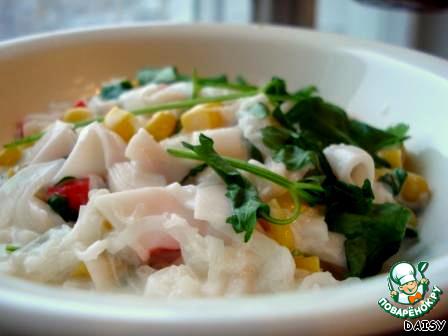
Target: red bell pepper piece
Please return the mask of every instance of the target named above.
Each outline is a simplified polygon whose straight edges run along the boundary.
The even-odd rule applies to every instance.
[[[156,269],[161,269],[168,266],[173,265],[181,256],[181,249],[158,248],[154,249],[150,250],[150,258],[148,264],[152,267]]]
[[[85,101],[81,99],[80,99],[76,101],[73,106],[76,107],[82,108],[87,107],[87,105]]]
[[[68,201],[70,209],[77,211],[79,211],[80,206],[84,205],[88,202],[89,184],[89,178],[84,178],[78,179],[72,178],[74,179],[68,179],[55,185],[55,186],[48,188],[47,193],[49,198],[50,196],[57,195],[65,197]]]

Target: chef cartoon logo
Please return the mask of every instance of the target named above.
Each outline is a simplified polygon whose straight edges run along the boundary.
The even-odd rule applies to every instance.
[[[434,307],[440,299],[440,295],[443,293],[441,289],[434,285],[430,293],[428,293],[430,281],[425,276],[424,272],[428,269],[429,263],[424,261],[417,263],[417,267],[407,262],[399,262],[393,265],[390,271],[387,279],[389,292],[392,302],[385,298],[381,298],[378,302],[379,306],[386,312],[398,318],[416,318],[424,315],[434,308]]]

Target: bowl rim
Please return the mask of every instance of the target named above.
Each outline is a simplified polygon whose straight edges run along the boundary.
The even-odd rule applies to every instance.
[[[80,321],[102,320],[115,325],[118,322],[167,327],[173,325],[206,328],[219,325],[224,327],[244,322],[249,331],[251,324],[257,324],[257,327],[279,325],[286,322],[322,319],[346,318],[355,311],[357,315],[363,313],[378,321],[384,317],[377,307],[377,300],[386,294],[386,274],[381,274],[357,283],[342,285],[337,288],[324,288],[319,292],[289,293],[232,298],[231,302],[227,298],[178,300],[178,302],[162,300],[149,303],[145,299],[111,294],[101,294],[81,293],[77,291],[63,291],[7,276],[0,276],[0,312],[13,310],[27,316],[36,315],[51,315],[62,318],[69,316]],[[116,26],[106,25],[41,33],[0,42],[0,63],[3,56],[12,52],[25,52],[32,49],[44,49],[56,41],[63,43],[79,42],[84,39],[96,39],[100,36],[115,39],[132,31],[144,34],[148,29],[154,31],[178,31],[199,36],[219,35],[233,37],[248,34],[254,38],[268,39],[276,37],[282,40],[285,35],[295,34],[301,38],[298,43],[315,46],[327,42],[332,44],[331,48],[355,51],[367,52],[416,67],[446,81],[448,80],[448,61],[422,52],[376,42],[367,41],[331,33],[325,33],[296,28],[255,24],[255,25],[144,23],[135,23]],[[448,279],[443,277],[448,258],[448,253],[430,260],[433,277],[447,289]],[[338,305],[341,300],[349,300],[352,304],[343,306]],[[301,299],[302,305],[292,304],[293,299]],[[235,305],[239,307],[238,312],[228,308]],[[364,300],[356,300],[362,292]],[[194,311],[187,308],[195,307]],[[366,287],[370,289],[365,294]],[[331,297],[327,298],[330,290]],[[61,306],[62,301],[67,303]],[[272,307],[276,309],[273,314]]]

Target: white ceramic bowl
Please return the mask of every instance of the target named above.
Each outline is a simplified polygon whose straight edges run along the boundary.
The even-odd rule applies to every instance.
[[[418,169],[428,178],[433,190],[433,199],[421,219],[421,242],[405,252],[403,258],[414,261],[423,259],[431,262],[426,276],[441,288],[448,290],[448,253],[446,213],[448,181],[444,173],[448,171],[448,62],[413,51],[333,35],[295,29],[261,26],[173,25],[150,26],[145,25],[114,28],[102,28],[42,35],[0,43],[0,140],[4,141],[12,135],[15,122],[28,112],[45,111],[50,101],[73,100],[92,91],[100,82],[113,76],[130,75],[145,65],[156,66],[172,64],[187,72],[197,67],[201,74],[242,74],[255,81],[264,81],[275,75],[286,78],[293,88],[316,83],[323,96],[375,125],[383,126],[402,121],[410,124],[412,138],[408,143],[409,151],[419,159]],[[251,334],[263,335],[278,334],[350,334],[379,332],[402,327],[402,322],[379,310],[377,300],[388,293],[385,275],[379,275],[360,283],[309,293],[287,293],[246,298],[172,301],[151,301],[141,298],[68,292],[2,276],[0,280],[0,326],[13,331],[51,334],[78,335],[105,334],[109,335],[216,334],[228,335]],[[448,314],[448,301],[444,296],[432,315]]]

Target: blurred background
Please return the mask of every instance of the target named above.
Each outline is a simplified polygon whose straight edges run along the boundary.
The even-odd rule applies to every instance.
[[[60,29],[109,24],[123,24],[131,22],[208,22],[231,23],[268,23],[306,27],[322,31],[338,33],[418,49],[448,59],[448,0],[93,0],[0,0],[0,41],[29,34]]]

